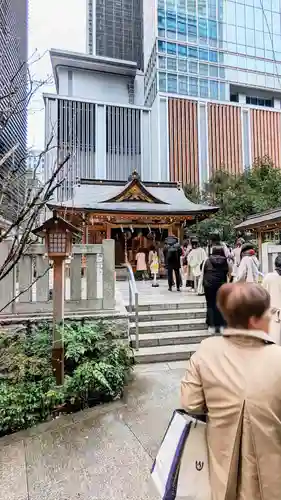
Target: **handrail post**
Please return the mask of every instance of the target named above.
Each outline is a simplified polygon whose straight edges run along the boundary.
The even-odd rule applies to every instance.
[[[140,350],[139,349],[139,309],[138,298],[138,294],[136,291],[135,296],[135,339],[136,351]]]
[[[129,313],[132,313],[132,293],[130,280],[130,276],[128,275],[129,291]]]
[[[133,309],[133,298],[134,296],[134,301],[135,310],[134,308],[135,326],[135,350],[138,351],[139,349],[139,301],[138,292],[135,281],[134,275],[131,267],[129,263],[126,264],[128,274],[129,294],[129,313],[132,313]]]

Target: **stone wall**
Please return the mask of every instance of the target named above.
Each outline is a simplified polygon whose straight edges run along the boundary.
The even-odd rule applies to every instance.
[[[108,322],[113,323],[119,338],[123,340],[129,340],[129,319],[128,315],[113,314],[111,315],[103,315],[99,314],[97,315],[83,315],[69,316],[65,318],[65,323],[76,322],[81,322],[81,324],[89,323],[99,321],[104,321]],[[0,322],[0,329],[9,331],[20,330],[26,331],[27,334],[31,332],[34,328],[40,324],[45,323],[52,323],[52,317],[40,316],[23,319],[25,318],[12,318],[6,319]]]

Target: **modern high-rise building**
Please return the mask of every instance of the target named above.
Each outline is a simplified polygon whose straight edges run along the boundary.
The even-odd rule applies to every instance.
[[[28,155],[26,161],[26,166],[28,171],[31,172],[35,173],[35,176],[37,180],[40,185],[43,185],[45,181],[45,171],[44,173],[45,165],[45,154],[43,154],[42,150],[36,149],[31,149],[28,153]]]
[[[145,22],[145,65],[156,49],[157,57],[158,91],[216,100],[237,102],[246,101],[246,103],[266,107],[274,107],[274,98],[280,97],[281,83],[281,47],[280,43],[281,29],[280,4],[279,0],[159,0],[145,0],[145,16],[155,21],[149,24]]]
[[[159,172],[168,174],[169,180],[179,180],[183,182],[202,183],[218,168],[224,167],[235,173],[249,166],[257,156],[269,155],[277,166],[281,167],[280,121],[281,77],[281,17],[280,0],[144,0],[144,54],[145,76],[145,104],[152,108],[153,129],[158,131],[158,141],[154,141],[153,163],[159,163]]]
[[[137,62],[138,68],[143,70],[143,0],[87,0],[87,49],[89,54],[129,61]]]
[[[118,19],[124,27],[124,10],[126,2],[117,1],[91,0],[89,4],[89,20],[92,24],[92,40],[89,46],[95,55],[78,54],[52,50],[51,57],[59,95],[46,95],[46,140],[53,124],[57,122],[57,135],[54,141],[56,148],[56,158],[48,156],[46,172],[57,158],[62,159],[68,154],[72,154],[63,174],[64,181],[58,194],[59,200],[70,197],[73,186],[80,178],[125,180],[134,166],[145,181],[178,181],[184,184],[203,185],[217,169],[223,168],[236,175],[252,165],[257,157],[269,156],[276,166],[281,169],[281,30],[281,11],[278,0],[143,0],[144,52],[144,76],[138,69],[136,58],[125,56],[133,61],[122,61],[123,55],[114,53],[111,60],[103,47],[103,57],[97,54],[98,32],[103,42],[111,40],[99,23]],[[107,8],[115,12],[121,5],[123,9],[122,17],[102,16]]]
[[[28,52],[28,0],[1,0],[0,5],[0,156],[10,153],[6,161],[1,167],[0,178],[1,186],[7,179],[7,172],[16,171],[15,175],[7,187],[6,194],[2,200],[0,207],[0,211],[5,212],[1,215],[9,217],[15,214],[17,203],[22,201],[24,190],[24,175],[27,138],[27,74]]]

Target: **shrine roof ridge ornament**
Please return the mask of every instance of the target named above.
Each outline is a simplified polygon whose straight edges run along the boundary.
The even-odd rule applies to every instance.
[[[140,181],[141,181],[141,177],[139,173],[138,173],[136,169],[134,169],[131,174],[128,178],[128,182],[130,182],[135,179],[136,179]]]

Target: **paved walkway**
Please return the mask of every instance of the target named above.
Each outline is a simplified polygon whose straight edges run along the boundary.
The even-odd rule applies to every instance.
[[[159,500],[150,481],[149,471],[154,457],[173,410],[179,406],[179,394],[180,380],[184,372],[185,362],[142,366],[136,368],[134,378],[128,389],[124,400],[118,402],[64,417],[24,432],[0,439],[0,485],[1,499],[10,500]]]
[[[195,304],[199,302],[205,301],[204,297],[198,295],[189,291],[186,287],[183,287],[181,292],[177,292],[174,288],[173,292],[169,292],[168,289],[167,280],[158,280],[159,286],[158,288],[152,288],[152,281],[137,281],[136,284],[139,294],[139,303],[144,305],[147,304],[173,303],[186,302],[194,302]],[[126,305],[129,303],[129,285],[127,281],[116,282],[116,290],[117,294],[121,294]]]

